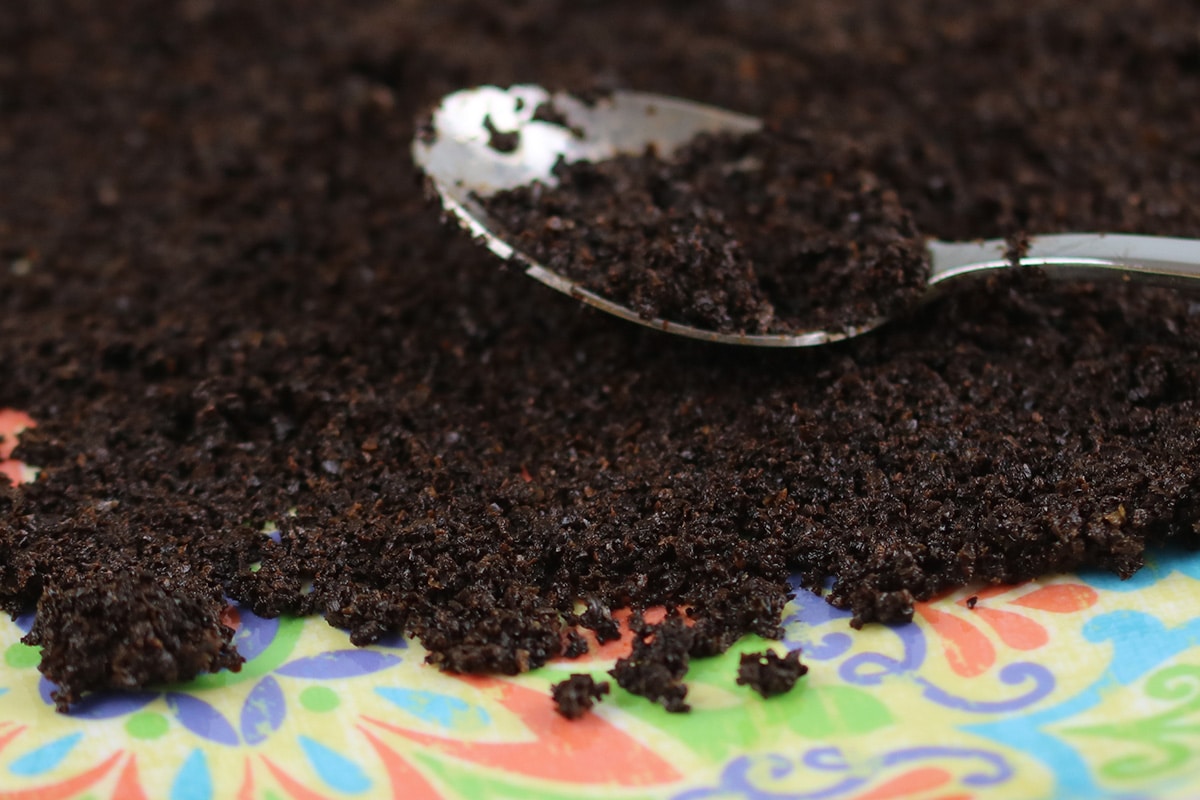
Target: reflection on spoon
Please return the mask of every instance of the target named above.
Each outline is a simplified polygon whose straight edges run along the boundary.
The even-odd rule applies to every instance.
[[[838,328],[800,327],[781,332],[754,333],[721,331],[679,320],[650,316],[616,299],[585,288],[580,281],[537,261],[527,248],[514,247],[514,238],[487,209],[488,199],[502,192],[538,184],[557,186],[556,165],[580,162],[605,162],[622,155],[640,156],[650,147],[660,155],[671,155],[703,134],[754,134],[763,124],[755,118],[691,102],[642,93],[618,92],[590,101],[532,86],[517,86],[506,90],[487,86],[446,96],[433,115],[430,126],[413,142],[414,159],[431,180],[448,212],[500,258],[522,261],[529,276],[619,317],[672,333],[712,341],[763,346],[790,347],[830,343],[872,330],[888,320],[883,315]],[[1017,265],[1042,267],[1050,278],[1136,278],[1174,285],[1200,279],[1200,241],[1111,234],[1060,234],[1035,237],[1017,258],[1006,253],[1008,246],[1003,240],[966,243],[927,242],[929,264],[923,297],[953,278]]]

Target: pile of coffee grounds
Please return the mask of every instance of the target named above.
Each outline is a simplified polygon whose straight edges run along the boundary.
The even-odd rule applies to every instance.
[[[635,619],[633,623],[634,636],[630,655],[617,660],[609,673],[623,689],[659,703],[669,712],[687,712],[691,707],[684,701],[689,689],[682,680],[687,673],[696,638],[693,631],[681,617],[676,616],[656,625],[647,625]]]
[[[227,605],[219,593],[174,586],[175,576],[164,579],[132,567],[127,571],[114,572],[98,570],[73,580],[64,576],[46,588],[37,602],[34,626],[23,641],[43,648],[41,669],[58,683],[54,698],[59,710],[65,710],[88,690],[99,688],[129,689],[188,680],[201,674],[226,669],[239,671],[244,660],[230,644],[234,630],[223,623],[222,615]]]
[[[579,719],[611,691],[608,682],[596,682],[590,674],[571,674],[568,679],[552,686],[552,695],[556,710],[567,719]]]
[[[1185,0],[977,3],[966,0],[617,3],[457,0],[103,2],[11,3],[0,17],[0,401],[35,417],[14,456],[43,468],[35,484],[0,488],[0,603],[8,612],[42,607],[43,671],[78,693],[155,673],[103,632],[123,596],[131,624],[153,629],[179,671],[226,664],[211,598],[223,594],[259,614],[321,614],[363,644],[393,630],[418,636],[439,666],[458,671],[518,672],[577,647],[577,626],[611,626],[609,609],[684,608],[713,649],[741,630],[775,627],[793,575],[863,622],[907,620],[915,601],[968,582],[1004,582],[1088,566],[1131,575],[1148,546],[1196,545],[1200,520],[1200,305],[1195,297],[1130,286],[1035,288],[995,281],[964,288],[880,333],[819,351],[761,352],[681,340],[591,311],[509,269],[438,219],[407,155],[419,116],[464,85],[531,83],[660,91],[779,120],[853,148],[925,234],[951,240],[1077,229],[1200,236],[1198,6]],[[168,606],[196,609],[184,622]]]
[[[635,310],[644,319],[663,319],[723,333],[800,333],[811,330],[843,331],[908,311],[924,294],[930,268],[924,239],[894,192],[863,165],[862,158],[840,138],[774,128],[751,134],[702,135],[666,159],[651,148],[639,156],[621,156],[601,162],[559,162],[552,172],[559,182],[552,190],[541,183],[497,193],[483,203],[507,240],[535,261],[598,294]]]
[[[790,691],[802,676],[808,673],[808,667],[800,662],[800,650],[790,650],[783,658],[773,651],[741,654],[736,684],[749,686],[766,699]]]

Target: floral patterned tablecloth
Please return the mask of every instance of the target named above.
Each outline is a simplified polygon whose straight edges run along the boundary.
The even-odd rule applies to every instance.
[[[575,671],[602,675],[628,647],[628,638],[594,647],[587,656],[513,678],[463,678],[427,667],[419,644],[397,638],[362,650],[321,620],[263,619],[231,606],[227,620],[247,661],[241,672],[209,675],[185,685],[87,698],[69,715],[55,714],[35,650],[18,642],[32,620],[0,621],[0,800],[71,798],[405,798],[677,798],[801,799],[1200,797],[1200,555],[1161,551],[1129,582],[1101,574],[1069,575],[1013,586],[964,589],[918,606],[913,623],[852,631],[846,615],[804,590],[791,605],[783,644],[749,638],[725,656],[694,662],[689,674],[692,714],[676,715],[619,690],[580,722],[567,722],[554,713],[547,687]],[[811,671],[792,693],[766,701],[735,683],[739,653],[766,647],[801,647]],[[32,471],[7,458],[16,430],[33,422],[17,412],[0,411],[0,471],[27,480]]]

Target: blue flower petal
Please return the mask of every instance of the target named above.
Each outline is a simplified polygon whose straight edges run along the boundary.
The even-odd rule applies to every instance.
[[[158,696],[158,692],[136,691],[108,691],[89,694],[71,706],[70,712],[72,717],[88,719],[104,719],[118,717],[135,711],[149,704]],[[56,689],[56,685],[41,676],[38,686],[39,695],[46,705],[55,705],[51,695]]]
[[[351,760],[328,747],[306,736],[299,736],[298,740],[302,747],[306,757],[320,778],[333,789],[346,794],[360,793],[370,788],[371,782],[361,768]]]
[[[43,774],[52,770],[60,764],[83,736],[82,732],[76,732],[43,745],[15,760],[8,768],[11,773],[24,776],[34,776]]]
[[[196,748],[184,763],[172,784],[169,796],[171,800],[211,800],[213,796],[213,789],[212,778],[203,752]]]
[[[276,670],[276,674],[299,678],[322,679],[355,677],[379,671],[400,663],[401,657],[372,650],[357,649],[330,652],[296,660],[286,664]]]
[[[242,708],[240,724],[242,736],[248,744],[258,744],[266,740],[270,734],[279,729],[286,715],[286,702],[282,691],[274,678],[267,676],[254,687],[247,697]]]
[[[184,727],[201,737],[220,744],[235,746],[239,743],[238,734],[222,714],[206,702],[194,696],[178,693],[169,693],[166,697],[169,706]]]
[[[473,705],[460,698],[449,695],[422,690],[407,689],[400,687],[376,687],[374,691],[387,701],[423,720],[435,723],[444,728],[460,729],[468,724],[483,725],[490,723],[490,717],[484,709]]]
[[[406,649],[408,646],[408,641],[401,632],[391,632],[383,636],[375,642],[375,646],[399,649]]]
[[[246,608],[239,607],[240,626],[232,642],[247,661],[251,661],[265,651],[274,639],[278,631],[280,623],[279,619],[268,619],[259,617]]]

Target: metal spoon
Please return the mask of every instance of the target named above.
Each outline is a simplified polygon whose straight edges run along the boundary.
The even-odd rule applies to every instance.
[[[650,143],[667,155],[703,132],[750,133],[762,126],[758,119],[714,107],[652,94],[619,91],[590,103],[565,93],[553,93],[532,84],[503,89],[489,86],[461,91],[446,96],[432,115],[432,126],[419,134],[412,148],[415,162],[433,182],[446,210],[496,255],[524,263],[528,275],[579,300],[630,321],[675,334],[711,341],[757,346],[792,347],[820,345],[860,335],[888,321],[883,317],[848,330],[809,330],[780,334],[726,334],[664,319],[646,319],[630,308],[587,290],[573,280],[546,268],[508,244],[477,198],[537,181],[553,187],[557,180],[551,172],[558,159],[599,161],[621,154],[641,154]],[[1032,238],[1020,265],[1040,267],[1054,279],[1145,281],[1169,285],[1200,284],[1200,240],[1118,234],[1089,233],[1044,235]],[[962,276],[1011,267],[1003,240],[960,243],[929,241],[932,269],[928,283],[931,296],[946,283]],[[566,125],[532,119],[541,103],[548,103],[566,119]],[[509,148],[492,138],[498,133],[515,133]]]

